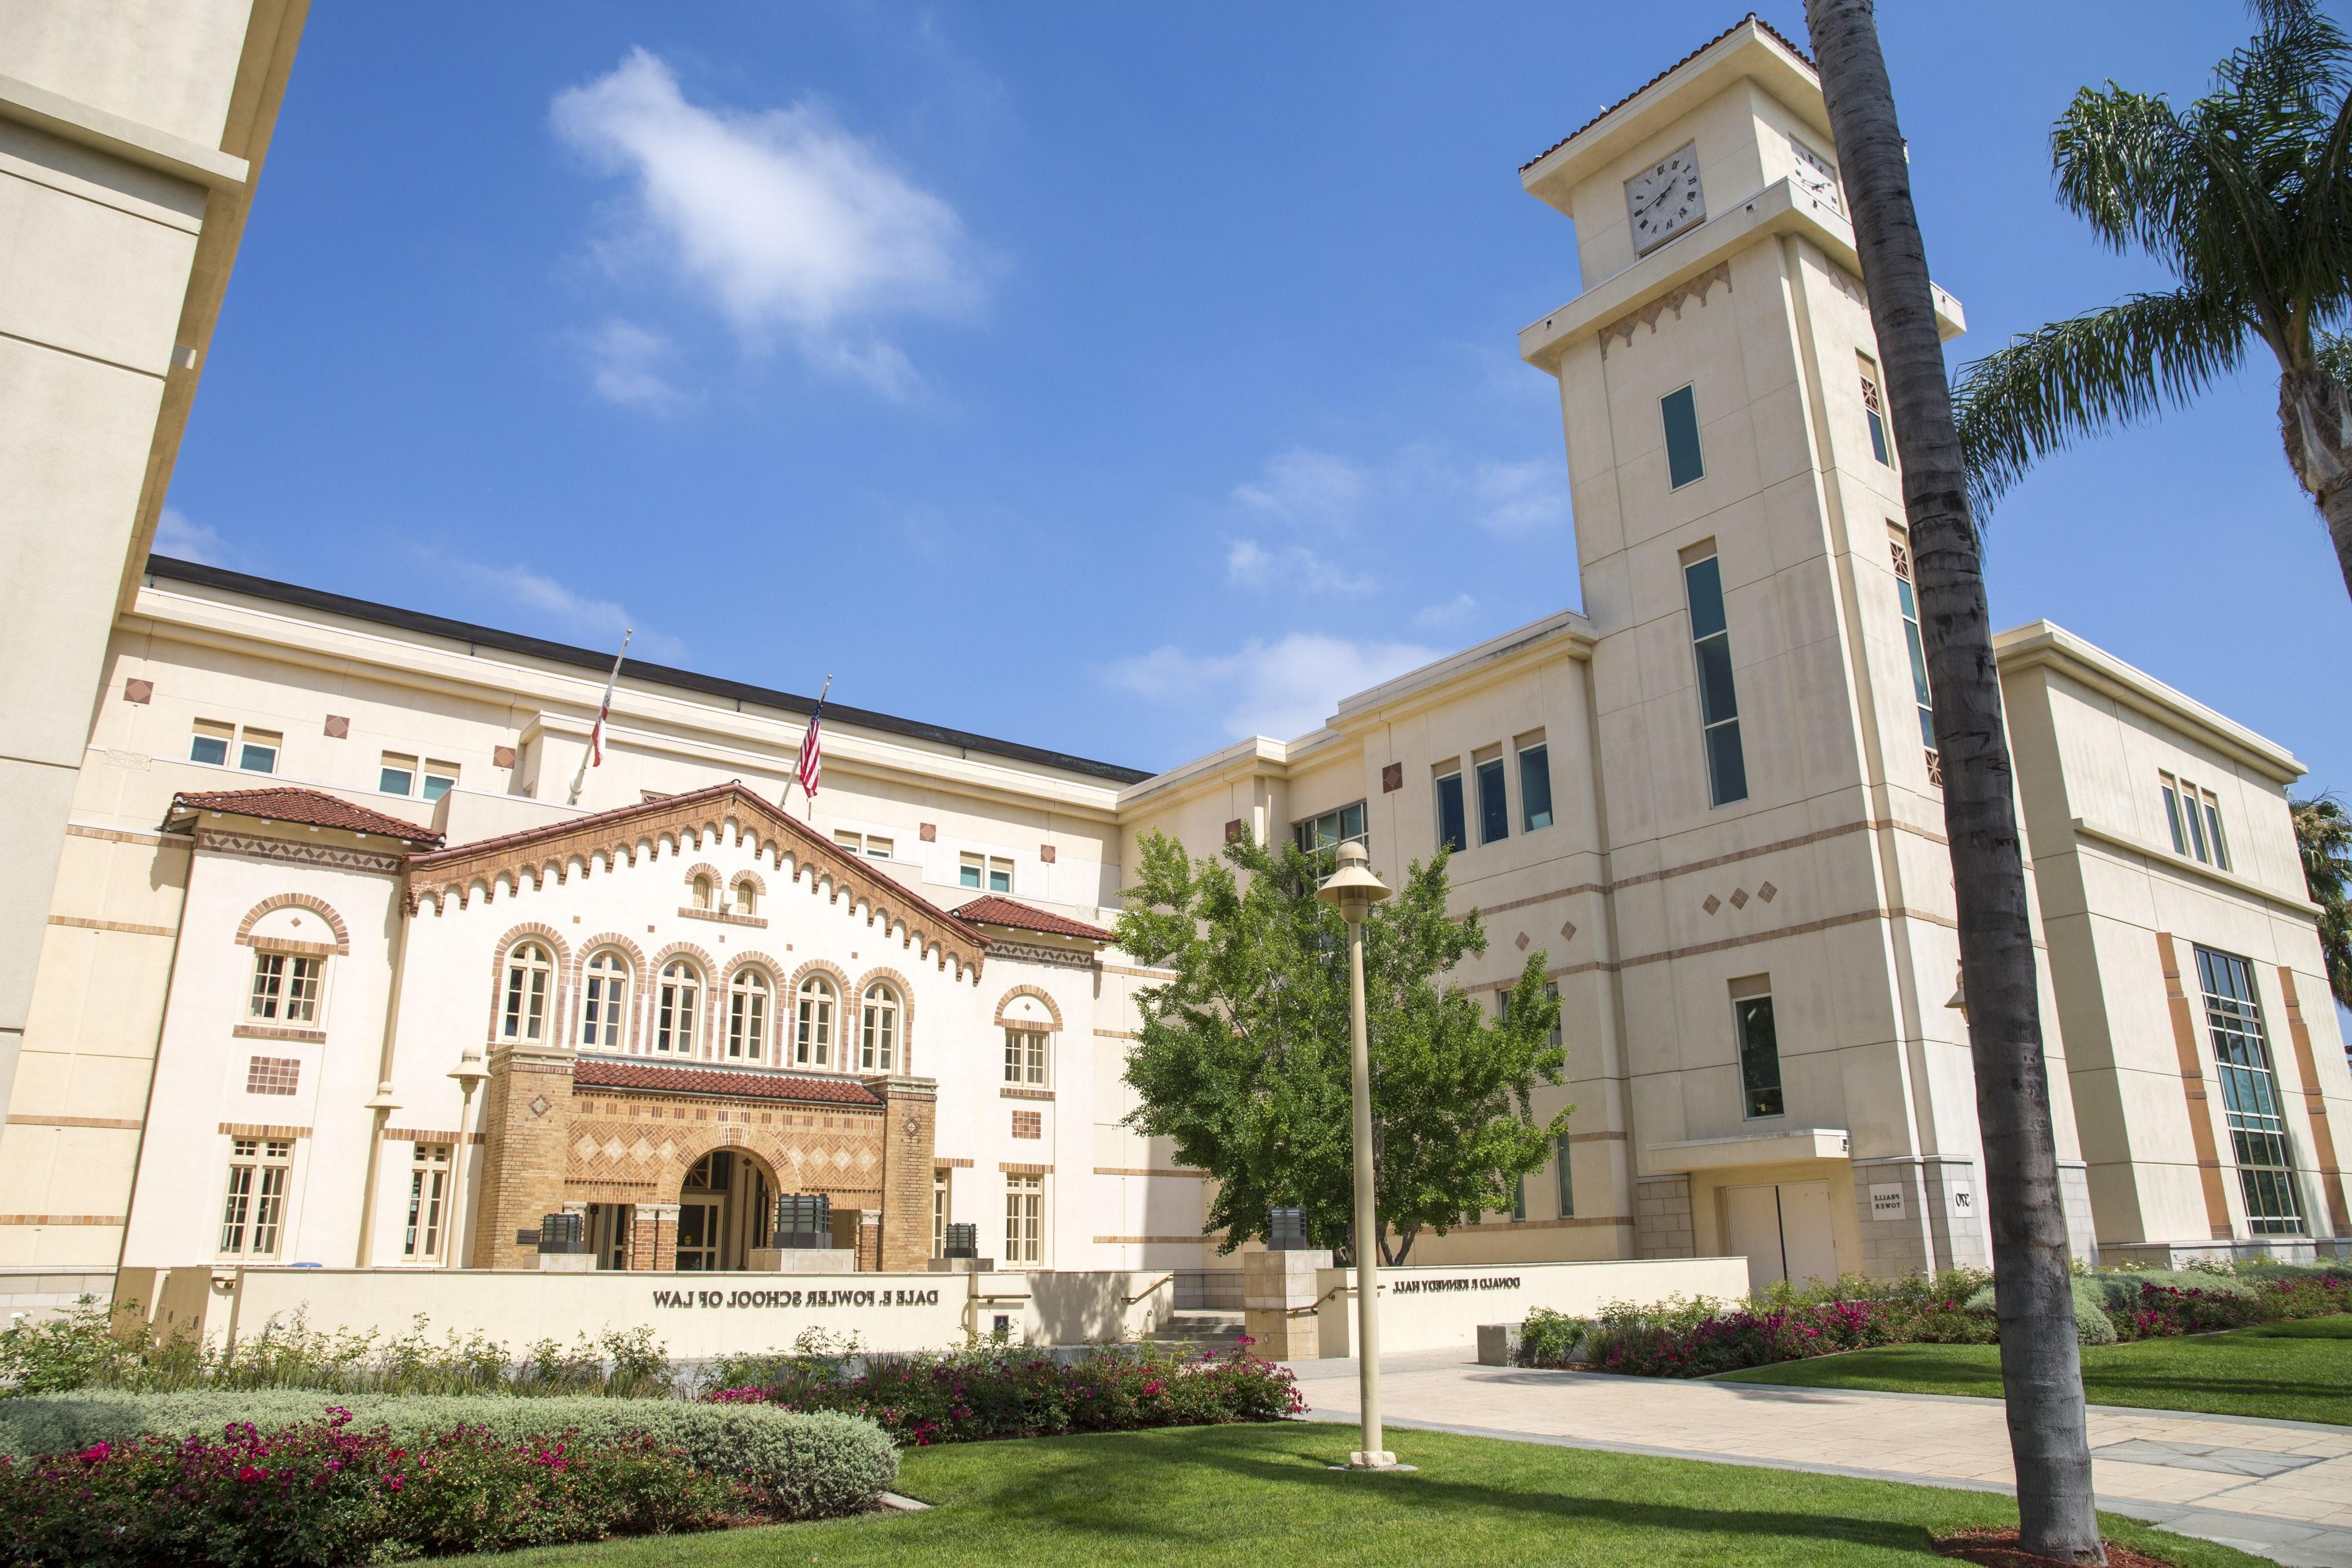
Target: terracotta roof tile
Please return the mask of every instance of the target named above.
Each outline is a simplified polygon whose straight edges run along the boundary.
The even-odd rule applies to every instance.
[[[1752,23],[1810,67],[1814,64],[1810,57],[1784,35],[1753,12],[1660,72],[1617,101],[1601,109],[1595,116],[1520,166],[1521,174],[1565,144],[1581,135],[1674,72],[1745,26]]]
[[[582,1057],[575,1063],[573,1083],[582,1087],[693,1095],[718,1095],[787,1102],[835,1103],[871,1108],[884,1104],[881,1097],[855,1079],[764,1071],[735,1071]]]
[[[438,848],[443,835],[414,822],[353,804],[320,791],[299,788],[280,787],[240,790],[178,793],[174,797],[170,815],[184,812],[219,812],[394,838],[412,844]]]
[[[1013,900],[991,894],[961,904],[952,913],[965,922],[1016,928],[1106,943],[1116,940],[1112,932],[1090,925],[1045,912]]]

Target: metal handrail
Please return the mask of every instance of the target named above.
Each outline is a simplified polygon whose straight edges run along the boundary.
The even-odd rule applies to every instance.
[[[1176,1276],[1175,1271],[1171,1271],[1138,1294],[1123,1297],[1123,1305],[1131,1306],[1157,1293],[1162,1287],[1171,1284]]]

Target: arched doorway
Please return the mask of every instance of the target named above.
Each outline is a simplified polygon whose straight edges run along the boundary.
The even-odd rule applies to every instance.
[[[767,1245],[778,1186],[772,1172],[761,1159],[740,1149],[722,1148],[711,1151],[688,1171],[680,1189],[675,1265],[681,1271],[741,1270],[747,1267],[749,1251]]]

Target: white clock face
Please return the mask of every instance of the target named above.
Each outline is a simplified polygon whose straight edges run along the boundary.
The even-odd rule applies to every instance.
[[[1835,167],[1803,143],[1792,138],[1790,143],[1794,158],[1792,179],[1797,187],[1820,198],[1833,210],[1842,210],[1838,190],[1838,175]]]
[[[1706,213],[1694,143],[1689,143],[1626,182],[1625,187],[1636,254],[1645,253],[1672,236],[1705,220]]]

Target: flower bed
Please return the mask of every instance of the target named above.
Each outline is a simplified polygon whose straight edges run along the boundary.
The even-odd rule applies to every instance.
[[[1305,1408],[1290,1372],[1236,1350],[1227,1355],[1190,1357],[1149,1344],[1122,1346],[1067,1364],[1017,1347],[988,1345],[950,1354],[876,1357],[853,1375],[835,1361],[806,1357],[777,1358],[729,1369],[751,1380],[705,1396],[715,1404],[749,1404],[799,1412],[830,1411],[867,1417],[901,1443],[911,1446],[1155,1427],[1276,1420]]]

